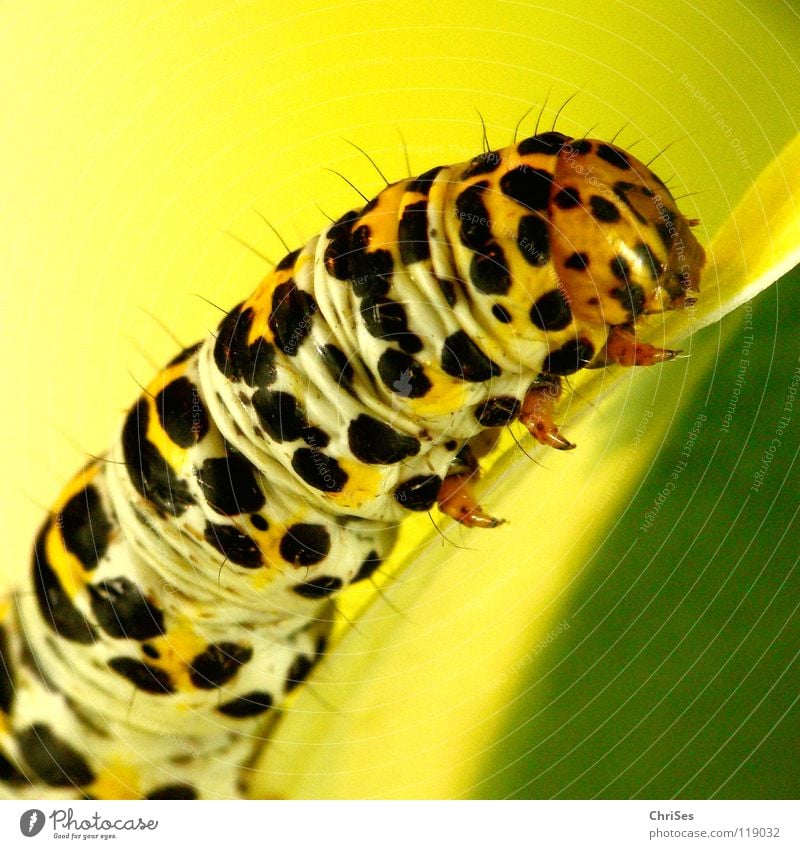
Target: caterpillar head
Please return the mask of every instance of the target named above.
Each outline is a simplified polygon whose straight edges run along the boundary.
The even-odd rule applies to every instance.
[[[602,141],[586,139],[564,143],[558,153],[553,177],[549,211],[552,261],[575,318],[612,325],[631,323],[641,314],[661,312],[690,302],[689,291],[697,291],[706,254],[690,229],[694,223],[682,216],[669,190],[654,173],[624,150]]]
[[[608,327],[632,324],[642,314],[661,312],[690,302],[689,291],[698,290],[705,254],[665,184],[643,164],[616,146],[597,140],[576,140],[552,131],[523,140],[515,146],[482,154],[447,175],[451,214],[446,226],[458,279],[470,290],[473,309],[485,315],[485,327],[503,324],[493,335],[536,342],[546,331],[549,347],[558,346],[578,333],[599,345]]]

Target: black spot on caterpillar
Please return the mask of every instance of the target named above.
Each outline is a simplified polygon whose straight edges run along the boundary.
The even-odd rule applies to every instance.
[[[646,366],[675,355],[638,341],[635,326],[641,316],[679,307],[698,286],[705,255],[663,183],[631,155],[603,142],[548,132],[496,151],[394,183],[280,261],[250,297],[227,313],[213,334],[175,358],[151,381],[126,416],[109,462],[93,461],[68,484],[39,533],[27,586],[14,597],[0,630],[0,780],[11,796],[25,783],[74,788],[75,796],[111,796],[109,772],[124,762],[128,795],[143,798],[228,798],[247,792],[238,770],[218,765],[250,763],[265,716],[308,676],[323,652],[331,624],[331,599],[349,584],[368,578],[390,553],[402,518],[435,507],[467,527],[496,527],[500,522],[482,509],[471,490],[479,471],[469,448],[485,429],[520,421],[539,442],[560,450],[573,448],[552,420],[562,377],[599,361]]]

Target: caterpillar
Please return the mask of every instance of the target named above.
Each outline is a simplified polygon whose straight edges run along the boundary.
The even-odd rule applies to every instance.
[[[482,508],[474,492],[481,457],[499,429],[517,420],[540,442],[560,451],[574,448],[554,421],[563,378],[591,365],[647,366],[669,360],[677,353],[642,342],[635,331],[641,318],[693,302],[706,256],[665,184],[641,162],[612,143],[549,132],[393,183],[279,261],[249,297],[225,315],[215,332],[171,360],[135,400],[108,455],[90,461],[64,488],[37,535],[27,580],[0,604],[0,792],[7,797],[195,799],[246,797],[248,769],[262,743],[263,727],[324,654],[337,592],[373,575],[394,547],[399,522],[412,513],[438,509],[466,527],[495,528],[502,523]]]

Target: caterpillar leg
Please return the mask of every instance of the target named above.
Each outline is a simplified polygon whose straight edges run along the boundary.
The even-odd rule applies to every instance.
[[[495,518],[485,512],[478,502],[473,489],[473,482],[477,476],[477,472],[465,472],[447,476],[443,482],[438,494],[438,506],[440,511],[467,527],[493,528],[502,524],[505,520]]]
[[[632,327],[619,325],[613,328],[610,333],[606,345],[606,359],[622,366],[647,366],[673,359],[680,352],[672,349],[662,349],[647,343],[639,342]]]
[[[493,528],[503,524],[504,520],[492,517],[481,507],[474,491],[474,485],[479,477],[478,457],[483,456],[491,451],[495,444],[500,432],[500,428],[492,428],[480,434],[463,447],[451,465],[450,472],[444,479],[438,494],[438,507],[441,512],[467,527]]]
[[[542,444],[560,450],[570,450],[577,447],[561,435],[558,427],[553,421],[554,408],[562,392],[560,380],[556,377],[548,377],[544,382],[538,383],[531,387],[524,399],[519,417],[519,421],[524,425],[535,439]]]

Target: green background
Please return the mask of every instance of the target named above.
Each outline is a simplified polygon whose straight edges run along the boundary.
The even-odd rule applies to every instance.
[[[618,523],[573,589],[571,627],[545,650],[525,673],[502,735],[484,766],[485,778],[475,789],[475,796],[529,798],[797,798],[800,791],[798,760],[800,742],[799,605],[800,401],[795,401],[793,414],[761,488],[749,491],[782,416],[792,374],[800,363],[800,269],[796,269],[752,302],[752,331],[745,331],[745,309],[693,337],[691,357],[663,370],[664,389],[681,396],[681,406],[661,450]],[[639,531],[644,516],[673,470],[699,413],[707,414],[686,466],[648,533]],[[720,430],[738,374],[743,341],[752,334],[751,359],[730,429]],[[629,403],[628,414],[635,423],[652,397],[645,388]]]

